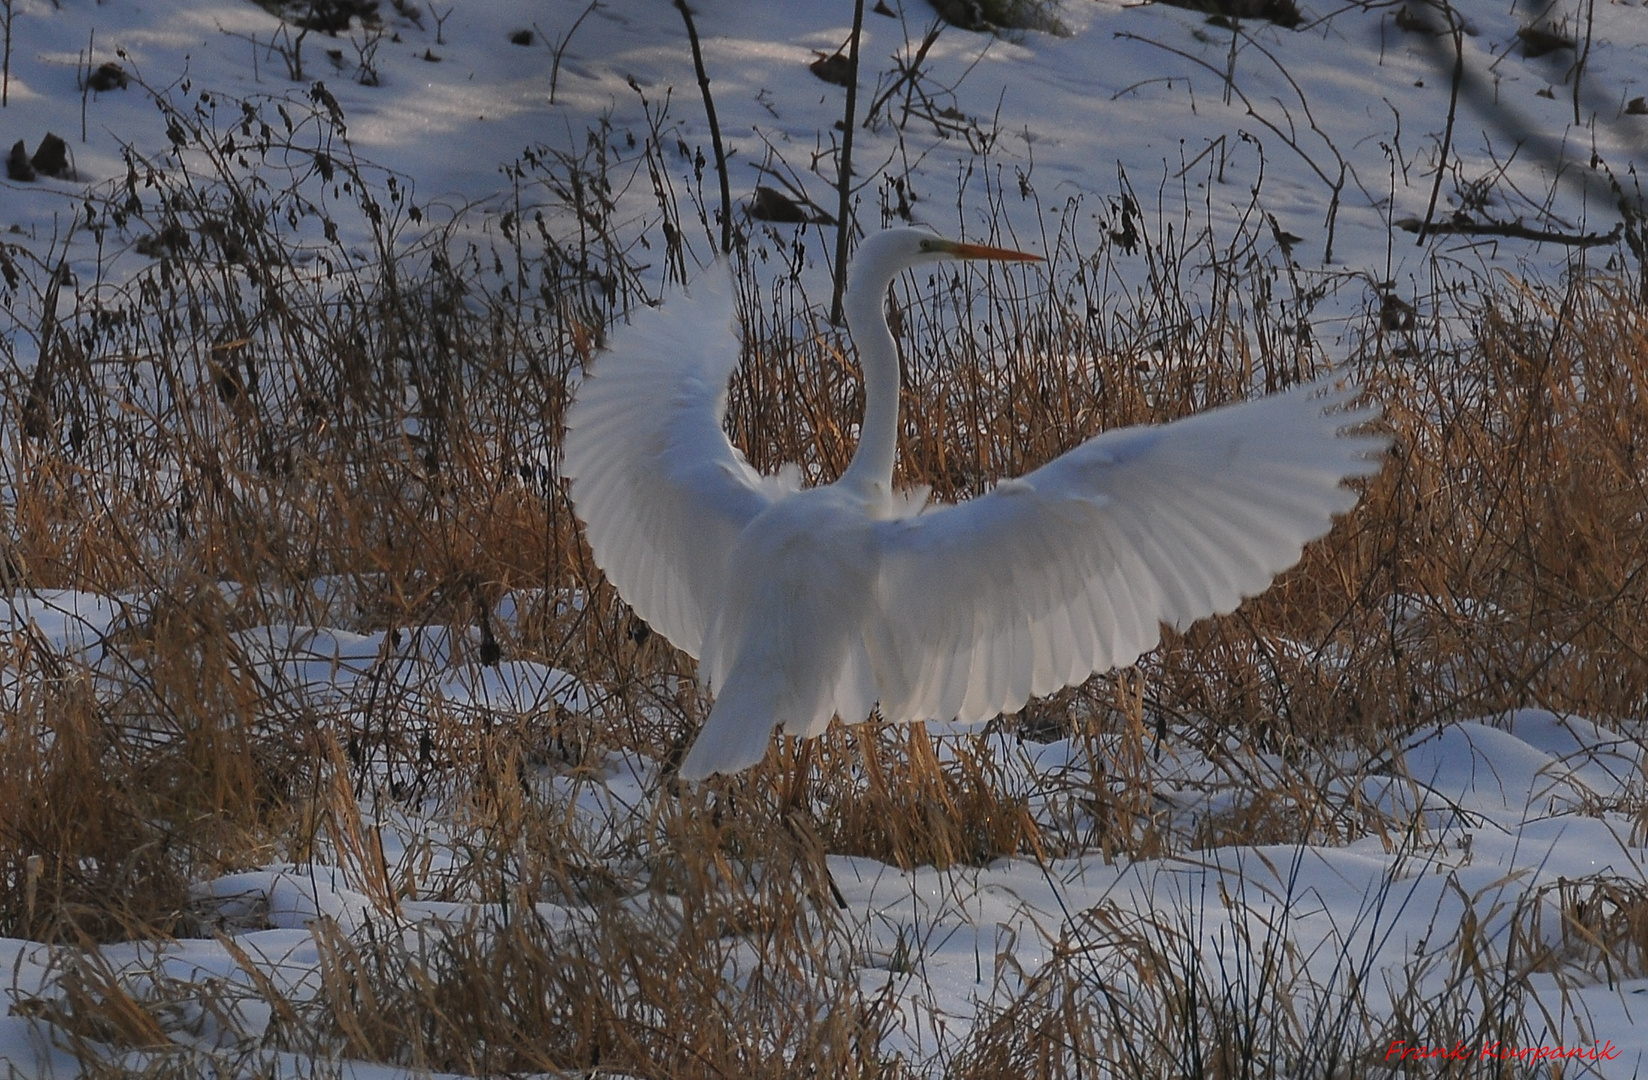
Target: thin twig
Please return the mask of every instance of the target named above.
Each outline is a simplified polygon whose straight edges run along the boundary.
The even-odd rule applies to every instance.
[[[1594,30],[1595,0],[1587,0],[1586,29],[1584,44],[1574,65],[1572,98],[1573,106],[1573,122],[1576,127],[1582,124],[1581,115],[1582,86],[1591,49]]]
[[[721,194],[721,238],[720,249],[724,254],[730,251],[732,244],[732,224],[730,187],[725,156],[708,77],[703,60],[699,39],[690,10],[685,0],[674,0],[674,4],[683,17],[688,35],[696,74],[704,103]]]
[[[1462,22],[1455,15],[1450,5],[1444,2],[1441,7],[1448,19],[1455,52],[1455,62],[1452,76],[1449,108],[1434,181],[1423,225],[1418,231],[1416,245],[1423,245],[1430,231],[1451,145],[1459,98],[1464,75],[1463,33]]]
[[[938,40],[943,26],[942,22],[935,22],[925,35],[913,58],[907,63],[897,58],[900,74],[866,111],[864,123],[868,126],[877,114],[896,93],[908,83],[913,87],[920,75],[920,68],[933,44]]]
[[[1623,236],[1623,223],[1616,223],[1614,228],[1606,234],[1593,232],[1577,233],[1532,228],[1521,222],[1478,221],[1457,217],[1439,222],[1431,222],[1410,218],[1394,222],[1398,228],[1422,235],[1444,235],[1495,236],[1580,247],[1599,246],[1617,242]]]
[[[589,4],[573,23],[557,44],[551,47],[552,55],[552,67],[550,79],[549,102],[554,105],[559,74],[565,52],[577,31],[586,18],[600,7],[600,0],[590,0]],[[549,37],[540,30],[538,35],[547,42]]]
[[[1330,204],[1324,223],[1327,233],[1323,262],[1332,262],[1337,214],[1347,174],[1354,180],[1355,175],[1332,140],[1316,121],[1303,89],[1272,52],[1250,36],[1246,41],[1270,62],[1298,97],[1311,131],[1321,138],[1337,164],[1338,176],[1333,178],[1301,145],[1292,115],[1283,104],[1283,113],[1288,125],[1286,129],[1259,111],[1240,86],[1231,81],[1227,87],[1242,104],[1247,114],[1280,138],[1331,190]],[[1202,57],[1151,38],[1127,32],[1117,32],[1117,39],[1133,40],[1150,45],[1195,64],[1224,80],[1226,73]]]
[[[849,68],[841,151],[837,181],[839,193],[833,291],[830,322],[839,326],[843,318],[842,306],[846,281],[846,266],[849,235],[852,229],[850,211],[851,179],[851,158],[859,67],[859,52],[864,6],[863,0],[855,0],[853,25],[848,47]]]
[[[12,26],[14,15],[14,0],[4,0],[4,12],[5,20],[3,50],[3,59],[0,59],[0,107],[5,107],[9,100],[9,74],[12,45]]]

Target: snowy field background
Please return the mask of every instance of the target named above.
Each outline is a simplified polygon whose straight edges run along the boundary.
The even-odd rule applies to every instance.
[[[0,1057],[12,1075],[395,1075],[523,1070],[479,1020],[470,1066],[395,1027],[395,1010],[445,1002],[428,1030],[463,1030],[454,973],[489,970],[522,997],[476,995],[570,1075],[675,1075],[620,1040],[604,1061],[506,956],[606,958],[638,1044],[681,1042],[692,1076],[737,1059],[764,1076],[846,1023],[864,1075],[1156,1075],[1176,1069],[1267,1075],[1636,1075],[1648,1074],[1648,747],[1640,636],[1598,640],[1481,596],[1394,591],[1364,603],[1368,620],[1310,641],[1275,632],[1215,654],[1349,686],[1362,656],[1342,635],[1381,624],[1436,696],[1387,713],[1312,715],[1313,737],[1275,736],[1293,717],[1241,729],[1164,704],[1178,644],[1063,707],[1116,722],[830,736],[808,825],[791,828],[782,761],[747,788],[678,792],[665,763],[698,709],[684,665],[587,581],[540,572],[577,544],[554,495],[555,420],[528,394],[473,438],[495,455],[446,474],[491,482],[503,532],[449,509],[432,448],[463,445],[432,401],[440,327],[387,348],[407,365],[402,422],[369,430],[430,475],[381,481],[437,532],[508,539],[510,572],[448,566],[423,578],[328,563],[329,530],[352,524],[369,552],[373,526],[190,459],[138,461],[139,434],[206,401],[196,444],[244,454],[294,489],[323,480],[290,461],[346,424],[307,397],[330,360],[325,335],[280,339],[281,295],[341,306],[365,340],[376,295],[352,277],[401,259],[421,289],[455,279],[452,324],[518,300],[549,371],[505,371],[454,392],[510,398],[513,378],[573,381],[608,321],[711,266],[720,231],[715,155],[680,14],[641,0],[393,3],[331,35],[232,0],[11,0],[1,145],[66,139],[71,173],[3,183],[6,541],[0,687],[9,763],[68,745],[41,717],[76,700],[110,725],[99,752],[194,741],[188,717],[123,705],[160,682],[168,633],[200,653],[189,698],[306,732],[292,759],[259,763],[314,785],[259,841],[161,853],[190,867],[187,911],[138,929],[43,910],[64,877],[126,882],[106,855],[59,858],[3,817]],[[1627,313],[1594,370],[1645,371],[1643,166],[1648,152],[1648,7],[1634,0],[1311,6],[1298,30],[1173,8],[1071,0],[1049,9],[1061,32],[942,29],[924,2],[891,0],[864,14],[852,213],[865,230],[907,220],[1048,255],[1046,267],[996,283],[977,309],[912,289],[915,332],[1009,336],[999,313],[1051,308],[1087,327],[1193,325],[1227,347],[1225,392],[1265,388],[1277,330],[1312,364],[1471,349],[1493,320],[1538,328],[1571,282],[1607,277]],[[810,338],[830,295],[842,89],[811,70],[849,39],[849,3],[704,0],[693,9],[727,160],[745,303],[772,342]],[[944,797],[976,850],[902,859],[851,852],[830,800],[876,786],[875,741],[926,787],[901,806]],[[1551,522],[1556,580],[1604,578],[1588,627],[1644,607],[1630,535]],[[192,192],[223,190],[221,168],[293,215],[269,241],[290,255],[280,272],[261,271],[229,210],[216,230]],[[183,279],[172,329],[199,349],[194,385],[169,384],[116,314],[146,302]],[[294,524],[281,575],[252,579],[213,568],[272,565],[261,538],[198,525],[209,500]],[[645,955],[673,955],[712,1032],[648,1031],[676,1014],[648,998]],[[43,419],[30,395],[77,347],[90,375],[52,399],[107,394],[102,420]],[[1398,426],[1506,389],[1413,376],[1413,398],[1383,402]],[[1578,446],[1625,477],[1601,520],[1648,525],[1641,457]],[[1648,429],[1640,397],[1544,371],[1559,403],[1622,401],[1620,447]],[[291,443],[255,447],[237,410],[261,393],[289,401]],[[109,555],[73,506],[85,498],[104,519],[153,508],[132,549]],[[1167,332],[1125,365],[1195,383],[1194,363]],[[507,730],[537,750],[481,766],[457,750]],[[292,347],[289,369],[225,360],[264,336]],[[1543,659],[1505,670],[1469,634],[1523,642]],[[1025,463],[1013,451],[948,479],[962,493]],[[811,224],[757,220],[758,187],[783,193]],[[213,323],[218,292],[259,296],[246,323]],[[851,379],[820,374],[821,398],[848,425]],[[506,261],[536,234],[564,277]],[[220,790],[189,826],[209,835],[235,799]],[[693,848],[725,815],[755,832]],[[1206,332],[1207,310],[1245,312],[1251,323]],[[1586,1054],[1553,1065],[1514,1055],[1554,1046]],[[133,81],[94,91],[87,79],[108,62]],[[1549,690],[1555,669],[1613,689]],[[1500,671],[1493,694],[1449,694]],[[1415,1046],[1472,1054],[1400,1061]],[[1539,56],[1533,27],[1569,42]],[[1443,520],[1431,542],[1471,546]],[[1248,715],[1288,692],[1254,690]],[[1500,462],[1476,450],[1485,489]],[[733,411],[741,433],[768,415]]]

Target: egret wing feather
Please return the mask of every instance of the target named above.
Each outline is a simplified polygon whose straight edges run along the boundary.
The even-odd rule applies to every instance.
[[[567,416],[562,468],[596,562],[635,611],[677,647],[697,658],[702,651],[705,632],[727,587],[727,558],[740,531],[769,505],[796,488],[795,478],[762,477],[729,441],[723,427],[729,379],[740,354],[727,267],[719,265],[695,281],[691,295],[671,296],[666,309],[640,308],[613,334],[610,348],[585,376]]]
[[[1028,475],[972,500],[879,526],[878,623],[866,631],[866,646],[888,720],[985,719],[1111,667],[1129,664],[1159,641],[1161,623],[1181,628],[1204,616],[1229,612],[1298,560],[1306,543],[1328,532],[1332,517],[1353,507],[1357,497],[1342,481],[1376,472],[1384,438],[1343,432],[1375,417],[1374,409],[1346,409],[1352,392],[1318,383],[1161,425],[1132,427],[1101,434]]]

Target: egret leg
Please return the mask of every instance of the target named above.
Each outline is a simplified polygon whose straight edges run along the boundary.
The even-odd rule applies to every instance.
[[[837,909],[845,910],[848,905],[829,868],[826,854],[818,837],[799,817],[799,812],[805,810],[807,792],[810,785],[810,765],[815,739],[803,738],[793,758],[784,785],[783,797],[780,809],[780,819],[800,849],[804,859],[813,861],[814,867],[822,875]]]

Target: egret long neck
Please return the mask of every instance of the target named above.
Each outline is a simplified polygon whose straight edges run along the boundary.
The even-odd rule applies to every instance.
[[[880,494],[890,493],[897,442],[900,372],[895,342],[886,321],[884,306],[889,280],[876,279],[854,284],[845,300],[845,316],[859,356],[865,388],[865,409],[858,447],[840,482],[868,489],[879,486]]]

